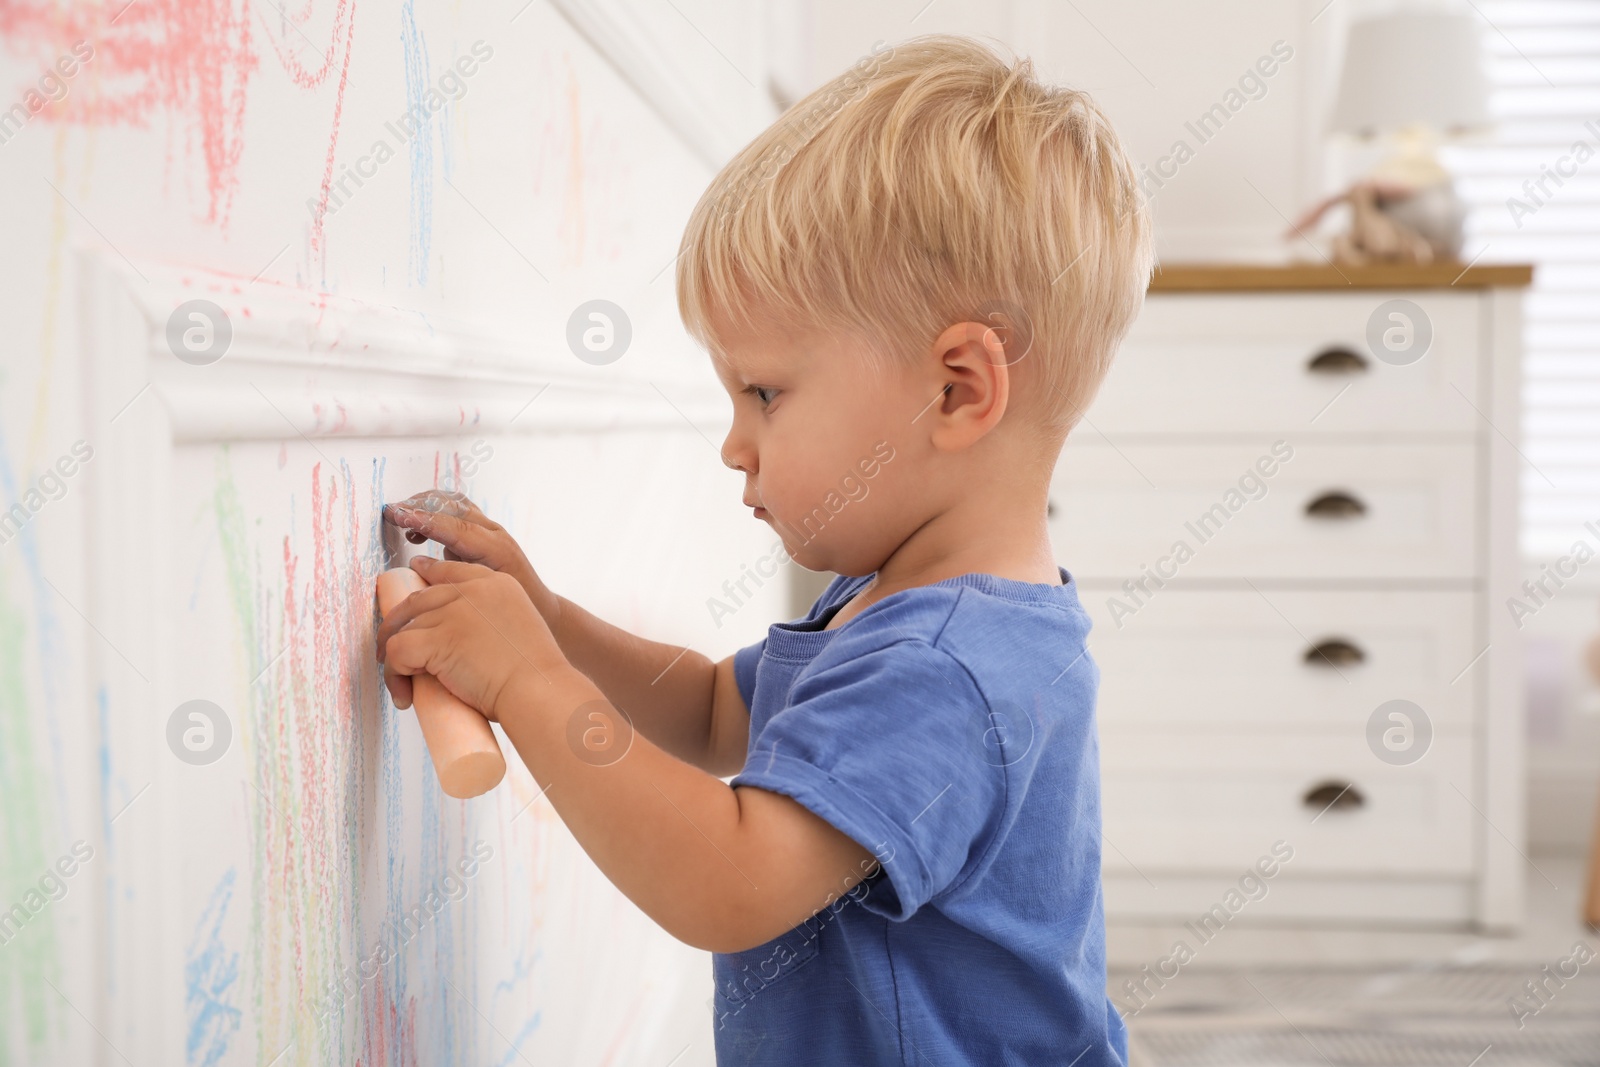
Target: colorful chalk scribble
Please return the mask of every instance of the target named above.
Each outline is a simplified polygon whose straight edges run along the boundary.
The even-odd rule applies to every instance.
[[[45,581],[31,528],[0,562],[0,910],[21,897],[70,842],[69,824],[83,821],[104,845],[70,924],[61,908],[39,910],[16,938],[0,945],[0,1067],[48,1061],[62,1048],[99,1047],[85,1023],[147,1041],[181,1041],[185,1063],[406,1064],[522,1060],[521,1049],[562,1014],[550,1008],[568,975],[552,976],[545,945],[567,920],[538,906],[550,888],[552,842],[566,834],[525,773],[474,810],[442,796],[410,720],[385,699],[372,656],[372,578],[379,565],[384,462],[308,463],[292,439],[276,464],[294,477],[293,493],[264,496],[241,458],[256,445],[217,448],[215,478],[188,484],[221,551],[196,568],[191,610],[203,572],[214,655],[232,651],[238,798],[227,840],[198,842],[184,855],[216,862],[206,878],[147,880],[120,814],[152,784],[113,731],[130,706],[104,677],[75,694],[73,653],[94,642]],[[361,127],[346,105],[356,34],[356,0],[255,4],[247,0],[0,0],[0,49],[17,58],[0,112],[79,41],[94,51],[61,98],[45,101],[25,121],[49,126],[48,252],[22,266],[40,277],[39,360],[6,364],[8,404],[34,374],[24,470],[36,467],[46,438],[73,409],[75,378],[54,356],[77,351],[72,246],[126,200],[93,201],[128,157],[149,158],[166,171],[136,193],[173,207],[159,221],[228,244],[230,222],[247,236],[266,219],[246,129],[284,120],[283,101],[299,98],[310,148],[295,177],[295,223],[307,194],[322,207],[309,213],[310,276],[327,256],[326,216],[341,139]],[[604,153],[620,142],[583,98],[577,66],[558,44],[542,45],[532,122],[535,198],[553,205],[537,231],[567,265],[620,257],[619,223],[589,220],[586,204],[603,201],[627,163]],[[466,112],[422,106],[452,39],[420,13],[412,0],[393,9],[363,8],[366,38],[392,47],[397,29],[401,64],[390,83],[362,82],[369,102],[402,92],[420,126],[409,140],[409,282],[435,284],[434,196]],[[496,848],[495,891],[475,889],[436,912],[414,937],[397,922],[445,880],[477,830]],[[148,967],[131,932],[156,921],[150,898],[171,889],[182,893],[181,925],[158,924],[182,970]],[[172,1017],[144,1030],[138,985],[154,974]],[[461,462],[447,454],[434,460],[434,484],[460,486]],[[342,983],[379,944],[393,961]],[[104,227],[137,260],[152,243]],[[485,945],[515,954],[499,972],[483,964]],[[53,989],[93,988],[80,1013]],[[0,446],[0,492],[16,500],[7,454]],[[611,1052],[635,1030],[631,1013],[616,1023]],[[168,241],[173,257],[194,256],[197,245]],[[565,890],[576,869],[560,865],[555,876]],[[64,747],[59,722],[82,728]],[[124,143],[97,131],[141,131]],[[136,816],[154,815],[159,788]],[[252,99],[273,113],[250,115]]]
[[[359,479],[347,463],[330,473],[319,463],[311,469],[306,513],[291,504],[291,531],[270,554],[254,543],[225,449],[220,452],[213,500],[239,636],[245,654],[248,718],[242,729],[250,783],[249,965],[258,1061],[285,1054],[282,1063],[430,1063],[466,1058],[475,1041],[474,1017],[449,980],[458,974],[457,929],[476,924],[474,897],[441,912],[414,944],[400,944],[388,919],[413,905],[422,887],[436,883],[449,855],[461,853],[467,827],[459,803],[442,798],[423,751],[416,766],[403,766],[397,712],[382,695],[372,650],[374,576],[381,563],[382,462]],[[351,998],[327,997],[356,962],[370,956],[373,934],[390,939],[393,961],[356,981]],[[403,782],[425,774],[419,825],[406,825]],[[331,1023],[319,1026],[320,1015],[332,1004]]]

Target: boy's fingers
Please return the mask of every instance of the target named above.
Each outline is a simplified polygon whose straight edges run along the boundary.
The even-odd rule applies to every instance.
[[[460,593],[449,584],[419,590],[408,596],[391,610],[382,620],[375,636],[378,658],[380,662],[386,662],[389,642],[406,626],[427,613],[444,606],[457,599]],[[419,628],[427,628],[428,624],[424,621]]]
[[[440,490],[430,490],[412,496],[402,503],[416,511],[447,515],[473,525],[481,526],[495,532],[502,532],[503,528],[487,516],[471,499],[456,491]]]
[[[420,509],[444,511],[454,514],[463,514],[474,506],[468,497],[458,491],[438,488],[432,488],[410,495],[404,503]]]
[[[443,545],[448,553],[469,561],[486,557],[494,550],[497,530],[460,516],[412,508],[402,504],[385,506],[385,520],[408,531],[414,531]]]
[[[429,539],[436,540],[448,547],[455,545],[472,536],[483,528],[460,517],[442,512],[418,508],[403,503],[386,505],[384,511],[385,520],[408,531],[414,531]]]
[[[384,681],[395,707],[402,710],[410,707],[412,700],[412,683],[410,677],[391,670],[386,666],[383,670]]]
[[[444,514],[480,525],[492,525],[478,506],[469,498],[457,491],[433,489],[414,494],[401,503],[415,511]]]
[[[388,644],[384,668],[386,680],[391,676],[407,677],[407,689],[411,688],[408,676],[427,672],[428,656],[432,646],[432,640],[425,631],[413,628],[396,635]]]
[[[455,560],[443,560],[419,556],[410,561],[412,568],[432,586],[450,586],[489,577],[496,573],[493,569],[474,562]]]

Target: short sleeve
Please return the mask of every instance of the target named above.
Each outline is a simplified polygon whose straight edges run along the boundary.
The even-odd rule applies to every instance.
[[[736,683],[747,708],[753,708],[754,691],[759,664],[766,647],[766,638],[754,644],[736,651],[734,655],[734,668]],[[825,611],[852,595],[870,579],[855,577],[835,576],[815,600],[802,621],[813,622]]]
[[[892,920],[905,920],[931,899],[959,882],[984,855],[1005,808],[1005,771],[986,744],[991,722],[986,702],[970,674],[951,655],[920,639],[898,641],[848,658],[824,655],[795,681],[788,705],[774,715],[753,744],[743,771],[730,782],[734,786],[754,786],[787,795],[869,850],[884,870],[850,892],[865,907]]]
[[[733,668],[737,686],[747,709],[752,708],[757,671],[766,643],[764,639],[736,651],[733,657]]]

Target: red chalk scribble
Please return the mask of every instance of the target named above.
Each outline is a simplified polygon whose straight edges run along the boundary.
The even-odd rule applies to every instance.
[[[243,128],[248,86],[259,65],[252,35],[250,0],[119,0],[64,8],[52,0],[0,0],[0,43],[18,55],[27,55],[44,72],[81,40],[90,43],[95,53],[71,82],[65,98],[37,112],[41,119],[97,126],[124,125],[145,129],[158,109],[187,120],[185,151],[197,152],[204,164],[208,203],[205,222],[225,227],[238,189],[238,167],[245,144]],[[293,82],[302,89],[316,90],[338,71],[329,143],[320,184],[320,208],[312,221],[311,248],[320,250],[353,43],[355,0],[337,0],[327,42],[310,65],[298,58],[310,37],[316,0],[309,0],[296,13],[274,6],[277,25],[259,13],[270,47]],[[1,110],[29,89],[22,85],[0,99]]]
[[[95,53],[70,82],[67,97],[38,115],[42,119],[96,125],[147,126],[152,113],[160,109],[189,118],[185,150],[198,153],[205,167],[208,206],[205,222],[225,225],[237,186],[237,168],[244,146],[242,126],[248,84],[258,65],[252,46],[247,2],[223,0],[112,0],[105,4],[71,7],[35,0],[0,0],[0,37],[11,50],[30,55],[42,71],[79,41],[89,42]]]
[[[315,0],[308,0],[303,9],[292,15],[279,8],[284,23],[284,35],[272,42],[280,62],[297,86],[308,90],[320,87],[337,67],[338,75],[329,140],[310,237],[311,251],[322,251],[324,235],[324,224],[330,193],[353,41],[355,0],[338,0],[327,45],[320,53],[320,63],[314,66],[303,64],[298,57],[298,47],[292,35],[305,33],[302,26],[309,20]]]
[[[374,988],[364,1004],[366,1009],[360,1018],[364,1055],[358,1053],[355,1063],[356,1067],[417,1067],[419,1062],[416,1040],[417,999],[390,988],[384,972],[380,970],[374,981]]]

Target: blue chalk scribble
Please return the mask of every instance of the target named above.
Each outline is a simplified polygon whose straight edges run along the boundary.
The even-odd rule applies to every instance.
[[[194,935],[187,949],[185,968],[187,1029],[185,1048],[187,1064],[208,1067],[217,1064],[226,1052],[229,1041],[241,1026],[242,1012],[231,1003],[234,986],[239,976],[239,953],[228,949],[222,938],[224,919],[233,894],[236,872],[231,867],[219,881],[196,925]]]

